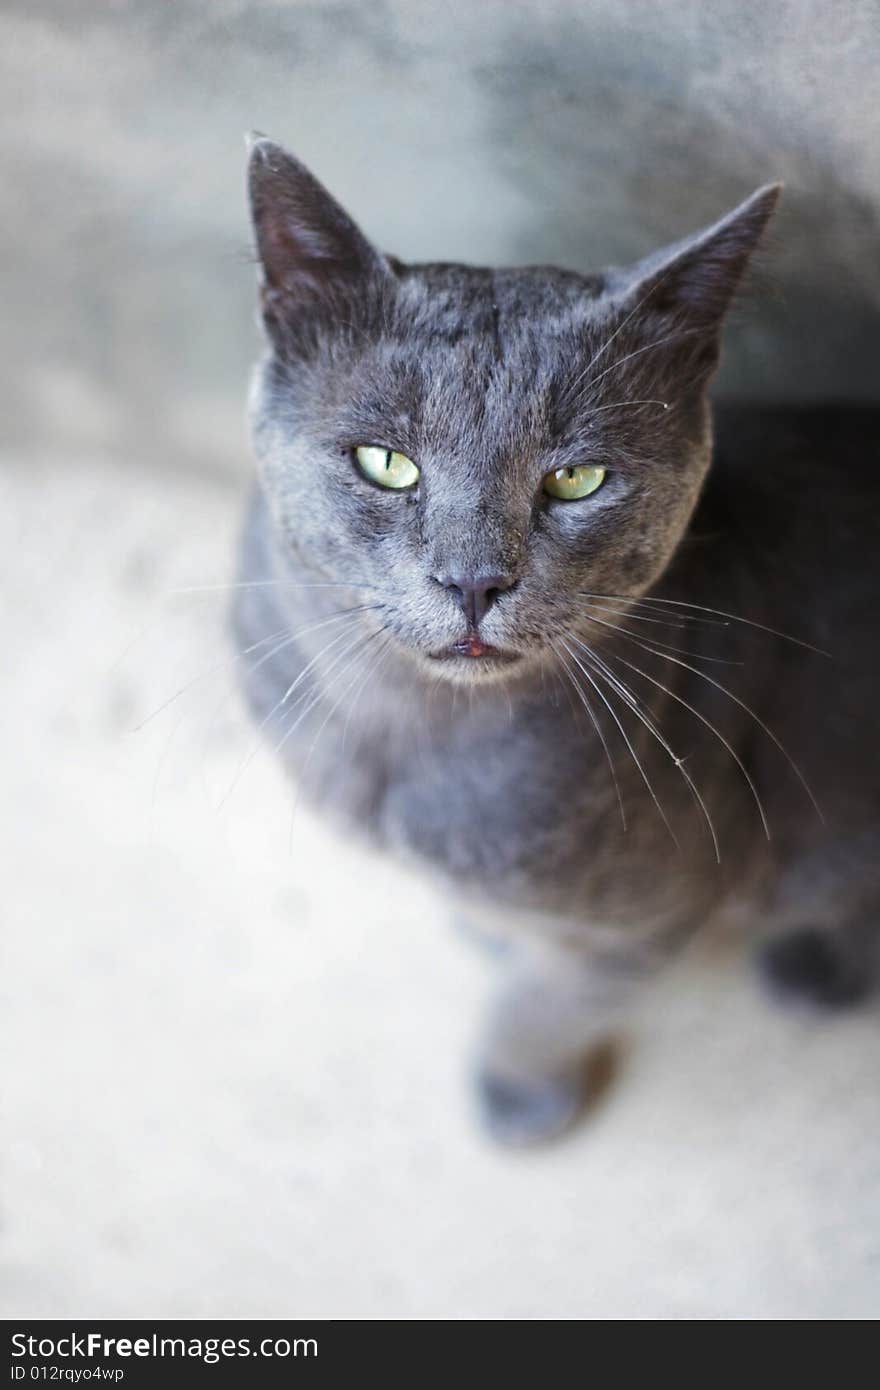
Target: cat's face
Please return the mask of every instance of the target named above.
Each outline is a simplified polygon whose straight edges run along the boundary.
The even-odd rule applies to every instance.
[[[265,490],[284,543],[318,580],[351,583],[362,600],[380,604],[372,616],[428,675],[463,681],[502,679],[560,657],[569,641],[588,631],[584,600],[591,595],[638,596],[663,573],[687,525],[709,461],[710,442],[705,390],[715,365],[721,316],[776,199],[776,189],[763,190],[714,228],[632,270],[590,279],[546,267],[493,271],[456,265],[403,266],[375,251],[320,185],[279,147],[259,140],[251,160],[251,196],[263,275],[263,309],[270,345],[252,392],[253,433]]]

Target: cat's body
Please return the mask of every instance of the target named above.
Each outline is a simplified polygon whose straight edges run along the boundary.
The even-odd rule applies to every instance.
[[[828,1000],[857,995],[873,981],[880,938],[876,761],[870,741],[879,670],[873,642],[872,542],[878,517],[876,475],[880,422],[872,413],[726,411],[710,474],[706,397],[720,313],[758,230],[731,244],[722,295],[710,274],[719,267],[718,238],[684,250],[686,282],[642,338],[626,336],[644,298],[669,295],[683,256],[648,264],[614,310],[615,279],[589,283],[551,270],[493,273],[384,263],[394,286],[322,247],[321,267],[352,281],[341,297],[317,287],[312,265],[323,190],[267,145],[255,155],[258,179],[283,177],[283,217],[309,205],[308,265],[279,280],[263,182],[254,192],[273,352],[258,375],[253,404],[263,483],[249,517],[235,618],[239,648],[253,648],[246,685],[253,711],[309,796],[350,832],[422,863],[514,943],[482,1045],[481,1094],[495,1134],[514,1143],[562,1128],[580,1106],[582,1057],[614,1020],[632,988],[689,935],[732,904],[770,939],[776,975]],[[405,449],[427,475],[406,496],[381,493],[331,457],[330,439]],[[548,464],[601,456],[621,461],[595,503],[532,501]],[[589,369],[612,336],[621,340],[600,366],[614,393],[560,409],[572,336],[584,332]],[[325,458],[344,528],[310,511],[311,454]],[[462,570],[491,576],[491,610],[462,627]],[[471,679],[486,634],[510,659]],[[548,452],[523,482],[504,469],[506,456]],[[662,336],[698,339],[698,352],[664,361]],[[612,310],[581,326],[578,293],[588,305],[612,294]],[[373,322],[382,361],[364,364],[363,338]],[[577,433],[568,417],[583,409],[603,434]],[[279,327],[277,287],[298,307]],[[612,370],[624,357],[635,360],[631,383]],[[361,319],[351,306],[377,296]]]

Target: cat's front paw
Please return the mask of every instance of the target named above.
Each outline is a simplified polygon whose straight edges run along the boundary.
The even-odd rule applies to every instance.
[[[833,933],[815,928],[801,928],[787,933],[764,944],[759,954],[758,963],[761,974],[776,995],[784,1000],[830,1009],[845,1007],[860,1002],[870,990],[869,975],[847,951],[844,943],[836,940]]]
[[[567,1131],[578,1118],[585,1104],[586,1090],[584,1079],[580,1075],[548,1080],[521,1080],[498,1076],[487,1070],[481,1070],[476,1077],[477,1101],[481,1122],[491,1138],[505,1147],[522,1147],[550,1141]]]

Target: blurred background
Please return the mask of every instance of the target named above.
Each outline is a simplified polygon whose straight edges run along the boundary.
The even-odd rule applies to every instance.
[[[793,400],[877,398],[880,12],[876,1],[638,0],[377,0],[373,2],[5,0],[0,9],[0,344],[0,595],[5,653],[2,806],[4,840],[2,1302],[5,1316],[315,1316],[345,1318],[794,1318],[875,1316],[880,1285],[880,1029],[869,1014],[821,1026],[768,1009],[740,959],[687,958],[645,1003],[618,1088],[568,1145],[514,1158],[484,1148],[468,1111],[465,1073],[472,1026],[490,967],[446,929],[442,902],[337,840],[299,809],[238,708],[222,623],[237,521],[250,472],[242,412],[247,371],[258,345],[243,182],[245,130],[258,127],[302,157],[379,244],[405,258],[556,262],[579,270],[632,259],[716,217],[766,179],[783,178],[786,196],[761,266],[728,334],[719,394]]]

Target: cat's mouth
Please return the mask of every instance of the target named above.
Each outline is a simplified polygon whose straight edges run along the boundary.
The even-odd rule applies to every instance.
[[[431,660],[446,661],[472,661],[484,664],[507,663],[519,660],[519,654],[493,646],[479,638],[475,633],[444,649],[430,654]]]

